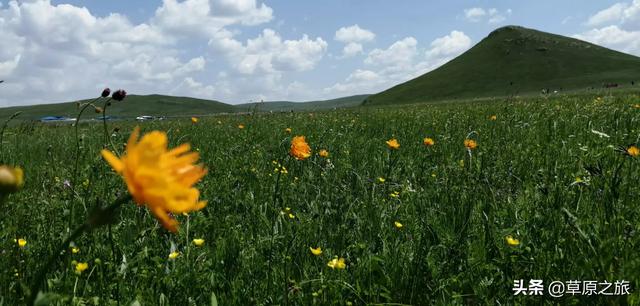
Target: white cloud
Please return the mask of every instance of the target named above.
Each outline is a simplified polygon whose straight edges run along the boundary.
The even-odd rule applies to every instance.
[[[417,40],[412,37],[408,37],[394,43],[388,48],[384,50],[382,49],[373,49],[365,60],[365,64],[376,66],[394,66],[410,64],[417,52]]]
[[[369,42],[375,39],[375,34],[368,30],[360,28],[356,23],[355,25],[347,27],[343,27],[336,31],[334,39],[341,42],[346,43],[353,43],[351,42],[360,43]]]
[[[363,93],[375,93],[419,76],[436,68],[462,53],[471,47],[471,39],[461,31],[452,31],[447,35],[437,38],[430,43],[429,48],[421,50],[416,39],[412,37],[407,37],[392,44],[386,49],[375,49],[370,52],[364,62],[368,69],[360,68],[351,73],[345,80],[323,90],[325,94],[338,95],[349,95]]]
[[[624,14],[624,11],[628,8],[628,4],[624,3],[617,3],[606,9],[602,10],[598,12],[594,15],[590,17],[586,24],[590,26],[599,26],[610,23],[614,22],[616,23],[622,19]]]
[[[574,35],[572,36],[575,38],[587,41],[596,44],[640,56],[640,31],[627,31],[620,28],[616,25],[611,25],[601,28],[593,29],[583,33]]]
[[[363,44],[374,40],[376,36],[375,33],[365,29],[359,28],[361,27],[357,24],[347,27],[343,27],[336,31],[334,38],[335,40],[346,44],[343,49],[342,58],[348,58],[363,53],[364,49]]]
[[[464,10],[465,16],[466,19],[473,22],[477,22],[487,15],[487,13],[483,8],[475,7],[474,8],[466,9]]]
[[[496,24],[504,22],[512,13],[512,9],[508,9],[501,13],[498,9],[494,8],[485,9],[480,7],[473,7],[475,8],[464,9],[464,17],[467,21],[472,22],[486,22],[490,24]]]
[[[209,36],[220,30],[226,26],[237,24],[248,25],[256,25],[268,22],[273,19],[273,10],[264,4],[259,5],[255,0],[188,0],[180,2],[177,0],[163,0],[162,6],[157,9],[151,23],[159,28],[171,33],[186,34],[199,34],[205,36]]]
[[[343,57],[347,58],[348,57],[352,57],[358,54],[363,53],[363,48],[362,44],[358,43],[351,42],[346,45],[343,49]]]
[[[217,32],[214,38],[210,40],[209,45],[215,50],[223,53],[230,63],[238,72],[249,75],[259,73],[272,73],[286,71],[306,71],[314,68],[317,63],[321,60],[325,53],[328,45],[322,38],[310,39],[307,35],[303,35],[301,39],[297,40],[283,40],[274,30],[266,29],[258,37],[248,40],[245,44],[233,38],[233,33],[226,31],[221,31]]]
[[[584,25],[594,27],[579,34],[573,35],[573,37],[584,40],[613,49],[632,54],[640,55],[640,0],[633,0],[635,1],[617,3],[592,15]]]

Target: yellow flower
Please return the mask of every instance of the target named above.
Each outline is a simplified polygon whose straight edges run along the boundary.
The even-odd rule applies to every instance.
[[[488,118],[492,121],[496,121],[497,119],[497,115],[492,115]]]
[[[177,214],[199,210],[206,206],[206,201],[199,201],[200,191],[192,186],[199,181],[207,172],[201,165],[193,165],[199,158],[199,153],[189,152],[190,148],[189,144],[183,144],[171,150],[167,150],[167,137],[164,132],[154,131],[145,135],[138,142],[139,128],[136,128],[129,138],[125,153],[120,159],[108,150],[102,150],[102,155],[115,171],[122,176],[127,185],[129,191],[138,205],[146,205],[153,214],[168,231],[177,232],[178,222],[168,213]]]
[[[327,266],[333,269],[345,269],[346,266],[344,258],[337,258],[337,257],[328,262]]]
[[[285,131],[287,133],[291,133],[292,131],[292,129],[290,128],[286,128]]]
[[[389,149],[395,150],[399,149],[400,145],[397,139],[393,138],[387,141],[386,142],[386,143]]]
[[[295,219],[295,215],[291,213],[289,213],[288,216],[290,219]]]
[[[192,241],[194,245],[198,246],[202,246],[203,245],[205,241],[204,239],[196,238],[197,239],[193,239],[193,241]]]
[[[509,246],[517,246],[521,243],[520,242],[519,240],[514,238],[510,235],[507,235],[505,238],[506,241]]]
[[[476,141],[471,139],[465,139],[464,141],[464,145],[467,149],[472,150],[476,149],[477,147],[478,146]]]
[[[403,226],[403,224],[397,221],[396,222],[395,220],[394,225],[397,229],[401,229]]]
[[[381,177],[378,177],[378,182],[380,183],[384,183],[386,181],[385,178]]]
[[[87,269],[88,269],[89,266],[88,263],[84,262],[81,262],[76,264],[75,269],[76,273],[81,273]]]
[[[428,138],[428,137],[423,139],[423,144],[426,146],[432,146],[436,143],[435,142],[432,138]]]
[[[394,192],[390,194],[390,197],[395,198],[399,198],[400,194],[398,191],[394,191]]]
[[[238,127],[240,129],[244,129],[245,127],[245,125],[241,124],[239,124]]]
[[[327,150],[323,149],[317,154],[321,157],[325,158],[329,157],[329,152]]]
[[[175,252],[170,253],[168,257],[169,259],[173,260],[180,256],[180,253],[176,251],[173,251]]]
[[[81,250],[77,247],[72,247],[71,250],[72,253],[75,254],[79,253],[80,251]]]
[[[636,104],[635,103],[634,108],[640,109],[640,104]]]
[[[18,243],[18,245],[20,248],[24,248],[26,246],[27,242],[24,238],[19,238],[18,240],[17,238],[17,242],[16,239],[13,239],[15,240],[13,241]]]
[[[24,175],[23,170],[19,167],[13,167],[2,165],[0,168],[0,193],[11,193],[15,192],[19,190],[23,187],[24,183]]]
[[[640,154],[640,149],[638,147],[634,146],[631,146],[626,150],[628,154],[632,157],[638,157]]]
[[[315,248],[309,247],[310,250],[313,255],[318,256],[322,254],[323,252],[321,248],[319,247]]]
[[[311,155],[311,150],[308,144],[305,140],[305,136],[297,136],[292,139],[291,143],[290,152],[291,155],[298,160],[303,160],[309,158]]]
[[[191,117],[191,121],[194,125],[195,124],[200,120],[196,117]]]

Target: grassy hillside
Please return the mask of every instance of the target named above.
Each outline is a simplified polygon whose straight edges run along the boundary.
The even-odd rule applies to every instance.
[[[335,99],[319,101],[301,102],[279,101],[273,101],[262,103],[251,103],[241,104],[235,107],[240,111],[251,111],[258,105],[257,111],[305,111],[326,110],[330,109],[360,106],[362,103],[369,95],[354,95]]]
[[[107,112],[108,115],[128,118],[132,118],[141,115],[164,116],[191,115],[199,115],[215,113],[232,112],[236,111],[233,106],[217,101],[206,100],[184,97],[178,97],[159,95],[131,95],[121,102],[113,102]],[[7,118],[19,110],[23,112],[19,118],[25,120],[38,119],[45,116],[62,116],[75,117],[78,111],[77,102],[69,102],[65,103],[25,106],[4,108],[0,109],[0,119]],[[87,112],[86,117],[91,117],[93,112]],[[102,106],[103,101],[99,101],[97,106]]]
[[[558,90],[602,88],[604,83],[617,83],[627,88],[632,81],[640,81],[640,58],[605,48],[579,40],[520,27],[508,26],[496,30],[468,51],[437,69],[414,79],[372,96],[365,101],[365,105],[372,105],[425,102],[448,99],[477,97],[500,96],[532,92],[540,92],[544,88],[551,90]]]

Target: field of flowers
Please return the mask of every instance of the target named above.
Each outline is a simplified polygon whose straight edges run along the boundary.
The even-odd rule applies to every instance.
[[[214,116],[139,123],[126,121],[57,126],[34,123],[9,124],[1,141],[0,185],[3,195],[0,223],[0,305],[24,305],[32,299],[43,305],[247,305],[482,304],[497,305],[554,303],[615,305],[640,303],[640,182],[640,101],[636,95],[602,97],[567,97],[344,110],[329,112]],[[514,296],[514,281],[534,279],[553,281],[628,281],[631,294],[608,296]]]

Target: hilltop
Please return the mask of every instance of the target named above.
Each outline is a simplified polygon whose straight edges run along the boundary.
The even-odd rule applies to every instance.
[[[421,76],[367,98],[364,105],[379,105],[405,103],[416,103],[450,99],[501,96],[525,93],[539,93],[543,89],[563,91],[564,90],[601,88],[606,84],[616,84],[628,86],[640,80],[640,58],[575,39],[517,26],[507,26],[495,30],[468,51],[438,68]]]

